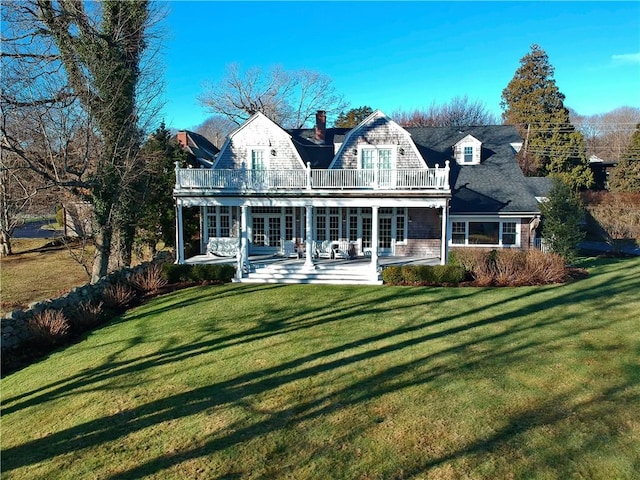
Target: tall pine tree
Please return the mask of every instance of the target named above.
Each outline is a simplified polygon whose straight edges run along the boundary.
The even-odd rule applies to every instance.
[[[560,178],[575,189],[589,187],[593,182],[592,172],[589,167],[582,135],[571,124],[568,110],[564,105],[565,96],[559,91],[554,78],[554,68],[550,63],[546,52],[534,43],[529,53],[522,58],[513,78],[503,91],[501,104],[504,124],[515,125],[524,140],[524,145],[519,155],[520,164],[526,175],[550,175]]]

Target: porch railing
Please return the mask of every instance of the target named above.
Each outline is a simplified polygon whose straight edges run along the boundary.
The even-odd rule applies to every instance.
[[[233,192],[266,192],[276,190],[336,190],[353,189],[376,190],[401,190],[424,189],[449,190],[449,162],[447,161],[444,167],[417,169],[314,169],[263,170],[235,169],[185,169],[176,167],[176,189],[221,190]]]

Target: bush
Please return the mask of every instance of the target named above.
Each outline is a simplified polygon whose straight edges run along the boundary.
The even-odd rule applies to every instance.
[[[569,278],[568,272],[564,260],[560,255],[552,253],[546,253],[533,249],[526,251],[507,249],[502,250],[460,249],[452,256],[454,261],[468,270],[476,285],[481,286],[512,286],[535,285],[564,282]]]
[[[402,284],[403,280],[402,267],[393,265],[385,267],[382,271],[382,277],[383,283],[391,285],[398,285]]]
[[[56,345],[62,342],[69,332],[70,326],[67,319],[61,310],[48,309],[36,314],[27,321],[27,327],[33,336],[33,341],[38,344],[50,346]]]
[[[433,283],[440,284],[457,284],[463,281],[466,276],[466,272],[463,267],[452,265],[436,265],[431,268],[432,279]]]
[[[452,265],[439,265],[435,266],[425,265],[409,265],[405,266],[390,266],[385,268],[382,273],[384,283],[391,285],[418,285],[441,284],[458,284],[465,278],[466,272],[463,267]]]
[[[413,265],[409,265],[401,267],[402,279],[402,283],[410,285],[418,284],[420,279],[419,272],[417,266]]]
[[[528,276],[526,266],[526,253],[522,251],[508,249],[502,251],[494,257],[493,267],[495,271],[494,276],[494,281],[497,286],[515,286],[528,284]]]
[[[132,274],[128,281],[131,286],[140,292],[144,293],[155,292],[167,284],[167,280],[163,274],[162,266],[157,264],[151,264],[143,268],[138,270]]]
[[[235,266],[228,264],[203,264],[191,265],[165,264],[163,268],[165,277],[169,283],[188,282],[195,282],[218,281],[224,283],[230,282],[235,274]]]
[[[171,284],[189,281],[191,269],[191,265],[183,264],[164,264],[162,268],[163,268],[163,273],[168,283]]]
[[[69,312],[69,323],[73,329],[79,332],[83,332],[100,323],[104,316],[103,302],[94,303],[93,301],[89,301],[78,304],[79,305]]]
[[[526,270],[529,277],[529,284],[542,284],[559,283],[567,281],[569,277],[567,269],[564,260],[560,255],[552,253],[544,253],[538,250],[531,250],[527,252],[526,261]]]
[[[125,310],[136,299],[136,293],[130,286],[124,283],[116,283],[104,288],[102,295],[102,300],[105,307],[106,308],[117,312]]]

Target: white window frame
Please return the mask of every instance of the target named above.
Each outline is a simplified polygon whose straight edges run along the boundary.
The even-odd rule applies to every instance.
[[[480,247],[521,248],[521,229],[522,221],[520,217],[484,217],[458,217],[450,219],[450,223],[447,243],[451,247]],[[486,243],[484,244],[475,244],[469,243],[469,223],[499,223],[498,240],[498,244],[493,244]],[[511,244],[503,244],[504,224],[515,224],[515,243]],[[464,223],[464,230],[465,238],[464,243],[453,243],[453,225],[456,223]]]
[[[357,156],[358,154],[358,169],[363,170],[393,170],[396,168],[397,154],[397,145],[373,145],[363,144],[358,146]],[[375,152],[373,160],[374,164],[372,168],[363,168],[363,151],[371,151]],[[390,150],[390,164],[389,168],[380,168],[380,151],[383,151]]]
[[[471,145],[467,145],[463,146],[463,163],[468,164],[472,164],[474,160],[474,147]]]
[[[249,155],[248,168],[251,170],[269,170],[269,158],[267,149],[263,147],[249,147]],[[262,155],[261,161],[262,159],[263,169],[256,169],[254,165],[254,153],[261,153]]]
[[[453,146],[455,161],[460,165],[477,165],[481,163],[482,142],[472,135],[468,135]],[[465,148],[471,148],[472,156],[471,161],[466,161]]]

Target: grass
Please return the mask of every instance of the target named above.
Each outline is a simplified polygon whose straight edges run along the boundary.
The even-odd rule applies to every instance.
[[[57,297],[75,287],[85,284],[89,280],[82,266],[72,258],[65,246],[46,246],[51,243],[51,239],[13,239],[12,244],[14,255],[6,257],[2,257],[0,267],[0,284],[2,288],[2,296],[0,304],[0,313],[4,313],[17,308],[23,308],[32,302]]]
[[[640,296],[640,258],[583,261],[591,276],[572,284],[524,288],[469,288],[230,285],[192,288],[167,294],[133,310],[79,342],[2,380],[2,478],[61,478],[252,479],[275,478],[310,479],[450,479],[541,478],[633,479],[640,470]]]

